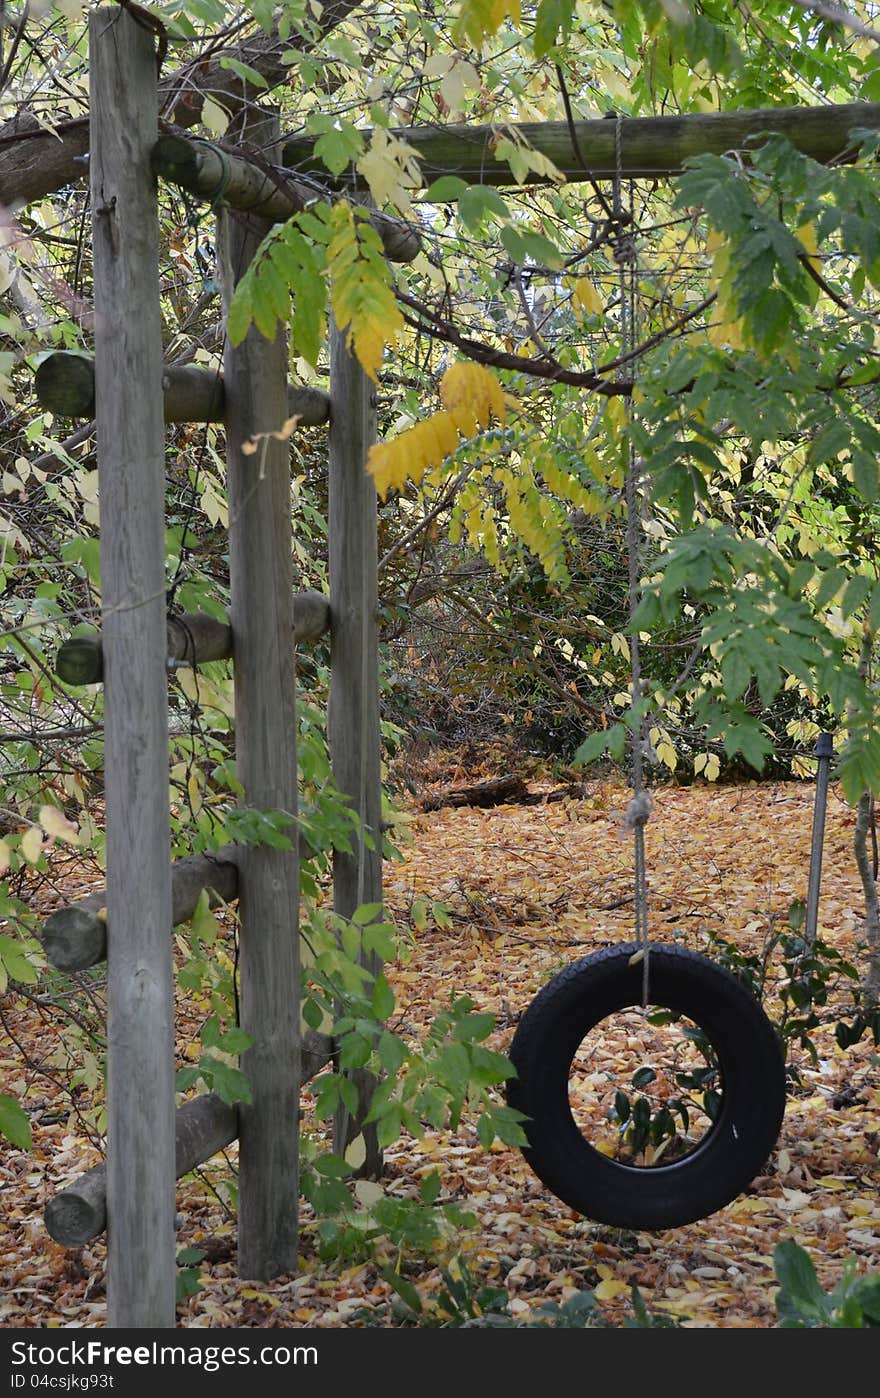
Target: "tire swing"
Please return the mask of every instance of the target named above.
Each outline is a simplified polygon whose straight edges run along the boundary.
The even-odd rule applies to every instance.
[[[677,947],[649,945],[644,832],[652,802],[644,787],[643,757],[649,749],[641,720],[632,725],[633,794],[625,819],[634,832],[636,942],[583,957],[554,977],[535,997],[520,1020],[509,1053],[518,1074],[507,1083],[507,1103],[525,1115],[526,1161],[553,1194],[584,1216],[604,1224],[636,1230],[678,1227],[709,1215],[735,1199],[763,1167],[777,1139],[785,1110],[785,1065],[774,1028],[754,997],[735,977],[702,955]],[[708,1128],[697,1143],[688,1140],[694,1099],[667,1097],[654,1117],[644,1097],[634,1103],[618,1088],[611,1114],[644,1145],[645,1165],[622,1162],[591,1143],[574,1118],[571,1087],[576,1071],[582,1071],[579,1053],[587,1034],[611,1016],[630,1009],[653,1031],[688,1018],[696,1028],[685,1029],[685,1044],[698,1049],[704,1066],[689,1072],[674,1071],[675,1083],[702,1093]],[[634,348],[635,246],[620,199],[620,152],[614,190],[614,255],[619,267],[622,340],[630,358]],[[633,617],[640,595],[640,480],[634,449],[630,444],[626,481],[629,612]],[[638,712],[642,694],[638,632],[631,633],[632,709]],[[632,1080],[637,1088],[653,1080],[654,1069],[642,1067]],[[649,1129],[659,1121],[662,1128],[653,1148]],[[683,1144],[676,1127],[675,1112],[685,1131]],[[622,123],[617,119],[618,148]]]
[[[548,983],[531,1002],[518,1026],[509,1054],[518,1073],[507,1085],[507,1102],[527,1116],[524,1128],[529,1144],[523,1155],[547,1188],[566,1204],[597,1222],[636,1230],[678,1227],[709,1215],[732,1201],[760,1171],[778,1138],[785,1106],[785,1067],[774,1028],[751,993],[729,973],[701,955],[676,947],[651,945],[649,957],[650,1006],[693,1021],[710,1047],[720,1100],[714,1119],[698,1144],[677,1160],[648,1166],[626,1164],[610,1158],[585,1138],[575,1121],[569,1096],[570,1076],[579,1048],[589,1031],[619,1011],[632,1007],[646,1008],[643,993],[644,944],[610,947],[573,963]]]

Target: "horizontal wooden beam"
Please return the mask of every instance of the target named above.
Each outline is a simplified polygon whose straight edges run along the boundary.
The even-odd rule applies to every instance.
[[[767,132],[783,134],[801,152],[823,163],[854,158],[853,132],[858,129],[880,130],[880,103],[853,103],[836,106],[773,108],[639,118],[621,118],[619,134],[615,117],[574,122],[574,136],[567,122],[530,123],[489,126],[456,125],[403,128],[393,133],[417,151],[426,185],[444,174],[457,176],[472,184],[500,186],[547,182],[545,178],[532,172],[522,181],[515,179],[507,161],[495,158],[498,141],[506,137],[523,142],[552,161],[569,182],[612,179],[618,168],[618,139],[621,175],[626,178],[650,178],[680,174],[688,157],[748,150]],[[283,165],[299,174],[315,173],[338,189],[363,190],[365,180],[353,166],[334,180],[314,154],[315,137],[294,136],[283,145]]]
[[[56,351],[41,361],[34,375],[35,392],[41,407],[62,418],[93,418],[95,414],[94,363],[92,357],[65,351]],[[164,416],[165,422],[218,422],[223,421],[225,409],[224,382],[221,374],[188,365],[164,367],[162,378]],[[298,416],[300,426],[319,426],[329,421],[329,395],[321,389],[302,385],[288,385],[288,416]]]
[[[217,1094],[209,1093],[186,1102],[177,1109],[175,1123],[175,1178],[180,1179],[230,1145],[238,1138],[238,1107],[225,1103]],[[61,1245],[70,1248],[80,1247],[101,1234],[107,1226],[106,1190],[106,1166],[102,1163],[88,1171],[48,1201],[44,1210],[44,1220],[50,1236]],[[332,1059],[335,1043],[331,1037],[309,1029],[303,1035],[301,1051],[301,1082],[309,1081]]]
[[[68,973],[84,970],[107,959],[106,889],[101,886],[85,898],[56,910],[44,920],[40,936],[46,955],[55,967]],[[234,901],[238,898],[239,876],[237,858],[239,847],[231,843],[212,853],[188,856],[171,861],[172,925],[177,926],[189,920],[193,915],[203,890],[208,890],[209,905],[212,909]],[[302,861],[315,854],[304,832],[300,831],[298,837],[299,856]]]
[[[202,613],[186,613],[179,616],[169,616],[167,622],[167,655],[169,660],[186,665],[197,665],[232,657],[234,653],[233,628],[227,623]],[[66,684],[79,685],[101,683],[104,672],[103,645],[101,634],[97,633],[71,637],[60,646],[55,658],[55,672]],[[329,599],[315,590],[294,594],[294,643],[316,640],[329,630],[330,619]]]
[[[106,890],[102,887],[83,899],[57,909],[43,923],[41,938],[46,954],[53,965],[66,972],[83,970],[107,958]],[[235,861],[236,847],[228,844],[212,854],[199,854],[171,861],[172,923],[177,926],[192,917],[204,888],[209,892],[209,906],[216,907],[235,900],[238,894],[238,870]]]
[[[265,170],[242,155],[233,155],[210,142],[170,134],[161,136],[152,151],[151,162],[154,174],[211,203],[221,200],[234,209],[255,214],[275,222],[285,222],[320,197],[323,189],[310,182],[288,177],[280,169],[275,180]],[[412,262],[421,249],[421,237],[416,228],[378,212],[372,212],[370,220],[380,237],[386,257],[392,262]]]

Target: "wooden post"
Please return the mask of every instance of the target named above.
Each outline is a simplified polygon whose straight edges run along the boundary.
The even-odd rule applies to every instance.
[[[356,358],[347,349],[343,331],[333,324],[330,335],[329,569],[331,624],[331,676],[328,723],[333,778],[339,790],[349,798],[361,821],[361,836],[350,855],[336,850],[333,863],[334,911],[349,919],[358,905],[382,902],[380,727],[379,722],[377,612],[377,499],[375,486],[365,467],[367,452],[376,435],[375,390]],[[362,1132],[365,1151],[358,1172],[374,1177],[381,1173],[382,1159],[374,1125],[362,1122],[376,1080],[362,1069],[351,1074],[359,1090],[360,1109],[354,1118],[342,1108],[335,1123],[334,1151],[342,1156]],[[381,967],[378,957],[364,956],[364,964],[375,974]],[[371,849],[362,838],[365,829],[371,837]]]
[[[90,18],[91,106],[91,184],[95,303],[95,371],[101,523],[102,634],[104,639],[107,902],[110,925],[108,1047],[108,1325],[114,1328],[173,1328],[175,1316],[174,1176],[175,1136],[170,857],[165,649],[164,448],[156,190],[148,159],[158,129],[154,38],[125,11],[113,5],[99,7]]]
[[[294,678],[289,444],[266,437],[254,455],[242,449],[255,434],[278,431],[287,412],[287,340],[281,329],[270,343],[253,326],[243,342],[225,353],[225,376],[231,601],[234,660],[237,770],[249,807],[297,812]],[[253,1103],[240,1109],[239,1276],[262,1281],[296,1269],[298,1230],[299,988],[298,907],[298,861],[294,829],[290,851],[250,845],[239,858],[240,966],[241,1027],[255,1039],[241,1061],[252,1087]],[[252,216],[225,210],[219,229],[227,297],[245,271],[269,224]],[[277,117],[258,112],[249,121],[244,138],[254,145],[267,145],[277,136]]]

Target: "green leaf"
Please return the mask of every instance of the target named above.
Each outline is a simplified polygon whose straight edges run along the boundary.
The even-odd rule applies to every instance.
[[[0,964],[4,967],[10,978],[23,984],[33,984],[39,979],[39,972],[29,959],[22,947],[16,938],[0,934]]]
[[[792,1239],[787,1239],[777,1245],[773,1254],[774,1266],[777,1278],[788,1299],[806,1319],[824,1320],[827,1312],[826,1296],[819,1283],[812,1261],[807,1252]]]
[[[395,999],[394,994],[384,974],[380,973],[377,977],[373,988],[372,1003],[373,1010],[377,1018],[382,1021],[387,1020],[394,1010]]]
[[[227,333],[230,343],[234,347],[239,345],[244,339],[253,320],[252,295],[252,286],[249,278],[244,277],[235,289],[229,309],[227,320]]]
[[[380,923],[372,923],[363,929],[363,946],[365,951],[374,953],[383,961],[389,961],[395,958],[397,950],[395,929],[390,924]]]
[[[500,241],[516,264],[522,265],[529,259],[556,272],[565,264],[563,255],[555,244],[541,234],[507,224],[500,232]]]
[[[29,1120],[27,1115],[14,1098],[5,1094],[0,1094],[0,1134],[10,1141],[14,1145],[23,1150],[30,1150],[33,1144]]]
[[[381,916],[383,909],[382,903],[375,903],[364,904],[357,907],[352,914],[352,920],[356,925],[361,926],[374,922],[377,918]]]
[[[495,1016],[490,1013],[465,1014],[461,1019],[457,1020],[453,1029],[454,1037],[463,1042],[471,1042],[482,1041],[492,1032],[495,1026]]]
[[[258,70],[232,57],[226,56],[220,59],[220,67],[234,72],[246,83],[254,87],[268,89],[268,82]]]
[[[337,175],[341,174],[351,162],[357,160],[363,151],[363,137],[357,129],[348,123],[342,123],[337,127],[333,127],[320,136],[315,144],[314,152],[332,174]]]
[[[372,1051],[371,1041],[358,1032],[351,1032],[343,1036],[340,1046],[339,1055],[339,1065],[341,1069],[346,1069],[362,1067],[368,1062]]]
[[[224,1051],[231,1054],[242,1054],[255,1043],[253,1037],[238,1027],[234,1027],[222,1034],[221,1045]]]
[[[812,442],[809,450],[808,457],[810,464],[820,464],[837,458],[838,454],[850,446],[851,438],[851,432],[848,423],[839,419],[834,419],[821,429]]]
[[[616,757],[622,756],[625,743],[626,732],[622,725],[616,724],[606,730],[594,733],[579,746],[572,759],[572,764],[576,766],[585,765],[607,752]]]
[[[441,1189],[441,1183],[439,1174],[436,1170],[424,1177],[420,1186],[420,1194],[422,1201],[426,1204],[433,1204],[439,1196]]]
[[[304,1001],[302,1008],[302,1015],[303,1019],[308,1026],[315,1030],[320,1030],[324,1017],[324,1012],[320,1004],[312,996]]]
[[[876,501],[878,494],[878,462],[874,456],[863,450],[855,449],[852,457],[853,477],[854,483],[861,496],[868,502]]]
[[[380,1274],[383,1278],[401,1298],[409,1309],[416,1315],[421,1315],[423,1308],[421,1299],[414,1285],[390,1267],[386,1266],[380,1269]]]
[[[576,0],[541,0],[537,13],[533,41],[533,46],[536,59],[540,59],[547,55],[557,44],[557,35],[561,32],[563,39],[570,33]]]
[[[443,1083],[457,1093],[464,1094],[467,1090],[470,1078],[471,1061],[467,1051],[460,1043],[453,1043],[444,1047],[439,1057],[438,1074]]]
[[[316,1158],[314,1165],[317,1172],[323,1176],[334,1179],[344,1179],[352,1174],[352,1168],[344,1159],[331,1153],[327,1153]]]
[[[446,175],[438,178],[422,193],[422,202],[431,203],[440,203],[458,200],[462,193],[468,189],[466,181],[456,176]]]
[[[250,1104],[252,1100],[252,1090],[247,1077],[238,1069],[230,1066],[219,1060],[211,1058],[208,1063],[202,1060],[204,1076],[210,1076],[211,1087],[229,1106],[241,1102]]]
[[[500,194],[491,186],[469,185],[459,196],[459,214],[462,221],[471,232],[478,232],[486,220],[495,219],[505,223],[509,222],[511,216],[509,207]]]
[[[377,1048],[378,1057],[385,1071],[391,1075],[395,1074],[407,1059],[408,1053],[406,1046],[398,1036],[386,1030],[381,1036]]]

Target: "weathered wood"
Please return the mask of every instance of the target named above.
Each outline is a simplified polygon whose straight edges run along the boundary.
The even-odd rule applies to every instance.
[[[152,168],[157,175],[196,196],[212,202],[220,198],[233,209],[249,213],[271,222],[285,222],[315,200],[315,186],[287,176],[279,166],[277,181],[242,154],[234,155],[207,141],[170,134],[160,137],[152,153]],[[373,212],[369,220],[380,236],[385,254],[391,262],[412,262],[421,249],[421,239],[417,228],[379,212]]]
[[[182,67],[165,73],[159,83],[161,113],[172,116],[179,126],[192,126],[201,122],[205,97],[210,96],[232,114],[260,94],[232,68],[222,66],[228,57],[260,73],[269,88],[288,83],[293,70],[283,57],[291,50],[308,52],[360,5],[363,0],[332,0],[308,16],[308,35],[267,33],[260,29],[245,36],[242,42],[219,46],[210,44],[210,58],[199,53]],[[89,143],[89,121],[87,117],[61,122],[47,130],[30,111],[18,111],[0,127],[0,203],[9,206],[25,204],[86,177]]]
[[[183,69],[172,73],[160,82],[160,97],[163,112],[172,112],[175,122],[182,126],[192,126],[201,122],[204,102],[208,96],[230,114],[237,114],[243,106],[264,96],[267,89],[288,84],[296,71],[284,57],[292,51],[308,52],[362,4],[362,0],[329,0],[304,15],[308,25],[307,35],[302,35],[295,29],[280,35],[277,28],[268,33],[261,29],[247,35],[243,42],[217,46],[212,41],[208,58],[198,55]],[[227,57],[256,70],[263,79],[263,85],[256,87],[233,69],[222,66]]]
[[[54,966],[68,972],[83,970],[102,961],[107,953],[107,897],[105,888],[100,888],[85,898],[56,910],[43,923],[41,936],[45,952]],[[208,889],[211,908],[234,901],[238,895],[237,846],[227,845],[212,854],[195,855],[172,861],[171,869],[171,925],[176,926],[192,918],[202,891]]]
[[[362,833],[351,853],[333,852],[334,911],[347,919],[361,903],[382,903],[381,777],[378,672],[377,501],[375,487],[366,470],[366,456],[376,434],[376,406],[373,385],[346,346],[344,332],[334,325],[331,329],[330,358],[331,421],[329,439],[329,569],[331,612],[331,679],[328,706],[328,730],[333,777],[338,790],[348,797],[359,818]],[[365,1156],[359,1172],[375,1177],[382,1171],[382,1157],[374,1125],[362,1121],[375,1083],[371,1075],[358,1070],[351,1074],[359,1092],[360,1110],[353,1117],[343,1108],[335,1121],[335,1151],[341,1155],[363,1134]],[[362,961],[374,975],[382,968],[378,958],[370,953]],[[368,833],[371,849],[362,835]]]
[[[65,351],[57,351],[43,359],[35,372],[34,387],[40,406],[61,417],[94,417],[94,366],[92,357]],[[225,413],[223,376],[191,365],[164,367],[162,377],[164,422],[221,422]],[[287,416],[297,416],[302,427],[323,425],[329,418],[329,394],[315,387],[289,384]]]
[[[178,1180],[236,1141],[239,1131],[238,1108],[225,1103],[216,1094],[210,1093],[193,1099],[177,1109],[175,1127],[175,1175]],[[107,1225],[106,1196],[106,1166],[102,1163],[89,1170],[47,1202],[44,1211],[44,1219],[50,1237],[67,1248],[80,1247],[101,1234]],[[301,1080],[310,1081],[330,1060],[334,1051],[333,1039],[309,1029],[303,1037],[301,1053]]]
[[[768,132],[783,134],[801,152],[822,163],[853,160],[852,132],[857,129],[880,130],[880,103],[856,103],[833,106],[773,108],[621,119],[620,146],[620,172],[624,178],[650,178],[680,174],[688,157],[708,153],[747,152]],[[455,175],[470,184],[502,186],[547,182],[533,171],[522,181],[515,179],[507,161],[495,158],[496,143],[506,135],[521,140],[551,161],[569,181],[576,183],[588,179],[611,180],[617,171],[617,120],[604,118],[574,122],[576,148],[568,122],[524,123],[499,126],[466,126],[408,127],[392,133],[405,141],[417,151],[426,185],[443,175]],[[366,187],[363,177],[352,165],[334,180],[314,155],[315,137],[297,136],[284,142],[282,164],[301,173],[313,172],[339,189],[358,190]],[[372,133],[363,132],[366,142]]]
[[[105,888],[99,888],[85,898],[57,909],[44,920],[40,935],[44,949],[53,966],[68,973],[83,970],[104,960],[107,953],[107,901]],[[192,917],[202,890],[208,889],[211,909],[235,901],[238,896],[238,861],[242,846],[229,844],[212,853],[188,856],[171,861],[172,926],[178,926]],[[305,832],[300,830],[296,841],[300,860],[310,859],[315,853]]]
[[[234,653],[237,770],[247,806],[297,813],[296,731],[293,653],[288,641],[294,625],[291,578],[291,497],[287,443],[268,436],[258,458],[241,450],[253,435],[276,433],[282,424],[287,368],[286,336],[281,327],[271,342],[253,327],[239,346],[226,345],[225,365],[231,607]],[[252,1087],[253,1101],[240,1109],[239,1234],[239,1275],[264,1280],[296,1269],[298,1228],[299,980],[298,897],[298,852],[253,845],[239,855],[240,997],[241,1027],[255,1040],[241,1061]],[[220,212],[218,241],[227,304],[236,279],[242,276],[269,226],[264,220]],[[277,117],[255,111],[249,118],[244,138],[264,148],[277,138]]]
[[[489,808],[505,804],[535,805],[556,803],[565,799],[579,799],[587,795],[587,787],[581,783],[569,783],[548,791],[530,791],[524,778],[511,774],[507,774],[464,787],[449,788],[429,793],[422,799],[422,809],[428,812],[450,807],[455,808],[468,807]]]
[[[95,309],[95,370],[101,522],[102,601],[105,672],[105,791],[108,916],[113,932],[109,947],[108,1082],[108,1325],[123,1328],[173,1328],[175,1315],[174,1185],[174,1068],[170,854],[165,644],[164,436],[161,403],[162,346],[159,296],[157,200],[148,160],[158,126],[154,37],[120,6],[108,4],[90,15],[91,184]]]
[[[167,618],[167,660],[198,665],[232,657],[233,652],[233,635],[231,625],[203,613],[186,613]],[[55,672],[66,684],[81,685],[101,683],[104,671],[103,644],[100,632],[70,638],[60,646],[55,658]],[[318,639],[329,630],[329,599],[321,593],[308,591],[293,595],[293,643],[299,643]]]
[[[528,791],[526,782],[519,776],[508,774],[465,787],[445,790],[429,794],[423,799],[422,806],[425,811],[432,811],[447,807],[463,807],[467,806],[488,808],[507,803],[522,801]]]

